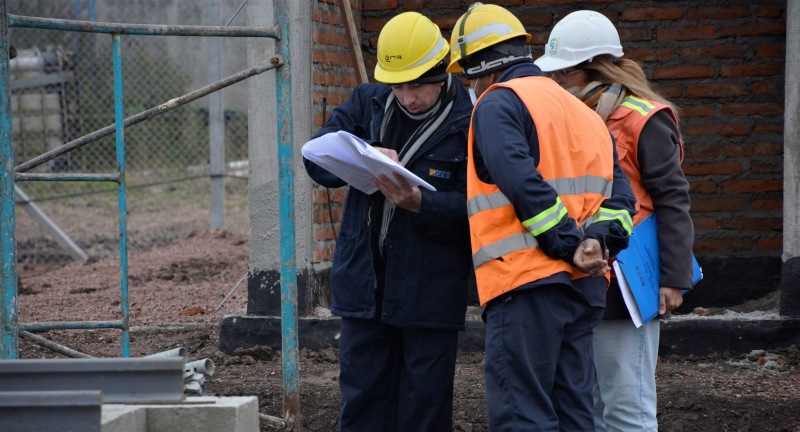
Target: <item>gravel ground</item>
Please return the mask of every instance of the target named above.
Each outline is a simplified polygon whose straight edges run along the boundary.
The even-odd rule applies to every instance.
[[[135,248],[129,254],[129,301],[131,308],[131,354],[135,356],[155,353],[177,347],[187,348],[191,359],[209,358],[216,364],[216,374],[206,382],[206,393],[219,396],[258,395],[262,414],[282,417],[282,381],[280,353],[264,347],[242,350],[232,357],[218,351],[219,322],[225,314],[242,313],[246,303],[246,289],[243,285],[218,311],[217,306],[247,271],[249,241],[246,235],[246,214],[233,213],[229,219],[236,229],[226,230],[192,229],[197,222],[174,223],[189,218],[180,208],[166,209],[153,207],[154,213],[142,212],[149,207],[139,205],[131,215]],[[770,352],[757,351],[743,356],[672,356],[661,358],[657,373],[659,422],[661,431],[800,431],[800,352],[796,346]],[[48,270],[34,266],[20,266],[19,322],[119,319],[119,258],[107,256]],[[299,367],[302,426],[303,431],[336,431],[339,406],[337,350],[331,348],[320,351],[301,350]],[[487,432],[481,353],[459,355],[456,377],[455,431]],[[96,357],[120,356],[120,333],[115,330],[86,331],[52,331],[40,335]],[[60,357],[61,355],[20,339],[19,348],[22,358]],[[156,232],[149,228],[165,220],[172,220],[168,227]],[[145,238],[158,239],[147,248]]]

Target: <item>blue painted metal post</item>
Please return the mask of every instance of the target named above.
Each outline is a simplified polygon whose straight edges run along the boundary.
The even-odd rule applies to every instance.
[[[293,423],[299,418],[300,410],[298,379],[297,289],[295,251],[293,134],[291,78],[291,55],[289,35],[290,11],[290,0],[275,0],[274,5],[274,14],[280,30],[280,39],[276,41],[276,52],[284,58],[284,65],[276,70],[277,128],[277,137],[279,168],[279,204],[281,276],[282,369],[283,373],[283,400],[284,418]],[[293,430],[299,430],[300,425],[298,421]]]
[[[121,269],[121,291],[120,298],[122,317],[122,357],[130,356],[129,328],[128,279],[127,244],[127,219],[124,144],[124,134],[123,87],[120,45],[120,34],[113,34],[114,103],[115,107],[115,127],[117,163],[120,180],[118,186],[119,237],[119,246]]]
[[[10,79],[8,27],[6,0],[0,0],[0,165],[0,199],[1,203],[0,216],[2,255],[2,278],[0,306],[0,359],[16,359],[18,355],[17,294],[16,240],[15,235],[16,230],[14,180],[14,152],[10,97]]]

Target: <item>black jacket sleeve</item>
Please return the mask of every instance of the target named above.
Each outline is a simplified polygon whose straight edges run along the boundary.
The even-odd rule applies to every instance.
[[[661,270],[660,286],[684,289],[692,289],[692,262],[694,230],[689,210],[690,206],[689,184],[681,168],[682,152],[679,131],[671,116],[663,110],[653,115],[646,123],[639,138],[637,159],[639,163],[643,185],[652,198],[658,221],[658,236],[660,248]]]

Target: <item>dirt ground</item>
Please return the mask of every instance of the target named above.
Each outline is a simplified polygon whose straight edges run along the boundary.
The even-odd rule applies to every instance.
[[[243,284],[220,309],[215,310],[247,270],[249,244],[245,229],[238,231],[195,230],[183,235],[177,230],[177,240],[146,250],[134,250],[129,255],[129,288],[131,319],[131,356],[151,354],[178,347],[187,348],[191,360],[209,358],[214,362],[217,372],[205,384],[206,394],[222,396],[250,395],[259,397],[260,413],[282,417],[282,381],[280,353],[263,347],[245,350],[234,356],[225,355],[217,349],[219,321],[227,314],[241,313],[246,304],[246,288]],[[800,351],[797,346],[780,350],[739,356],[679,357],[661,358],[657,373],[659,422],[662,431],[800,431]],[[119,319],[119,259],[112,257],[74,263],[44,273],[31,266],[20,266],[19,322]],[[301,350],[299,369],[302,431],[336,431],[339,406],[337,351],[332,348],[316,352]],[[482,369],[482,354],[462,354],[458,360],[455,388],[455,431],[487,431]],[[40,335],[79,351],[98,357],[121,356],[120,332],[116,330],[91,330],[87,331],[51,331]],[[62,356],[20,338],[19,351],[22,358],[51,358]],[[272,430],[262,424],[262,431]]]

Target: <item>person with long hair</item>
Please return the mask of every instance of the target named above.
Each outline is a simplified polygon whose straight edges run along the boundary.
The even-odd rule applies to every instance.
[[[555,81],[597,112],[615,137],[621,166],[630,180],[636,199],[634,226],[655,212],[657,218],[660,262],[659,317],[666,317],[683,303],[682,290],[692,289],[692,253],[694,229],[690,214],[689,184],[682,171],[683,147],[679,126],[679,109],[654,89],[638,62],[624,58],[617,30],[607,17],[595,11],[577,11],[566,16],[555,25],[536,64]],[[603,320],[595,330],[593,347],[595,356],[596,382],[593,394],[595,406],[596,431],[657,431],[655,370],[657,362],[661,321],[654,319],[638,328],[633,324],[616,280],[612,279],[608,292]]]

